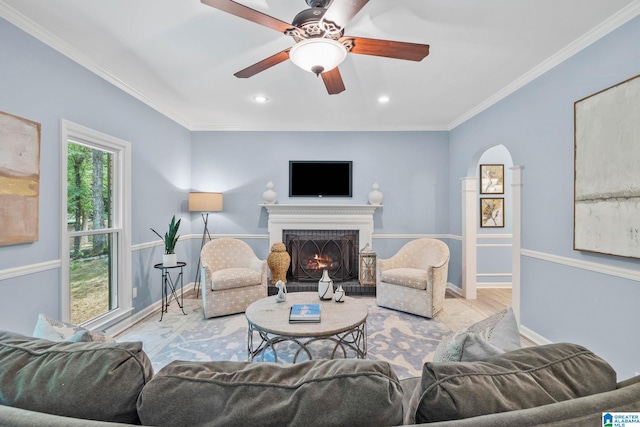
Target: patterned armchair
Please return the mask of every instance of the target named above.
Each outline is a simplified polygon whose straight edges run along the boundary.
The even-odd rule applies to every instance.
[[[210,241],[201,249],[201,282],[204,316],[206,318],[244,312],[248,305],[259,299],[267,297],[267,260],[259,260],[248,244],[240,240],[228,238],[221,238]]]
[[[430,318],[435,317],[443,307],[446,289],[448,269],[450,254],[448,246],[440,240],[425,238],[412,241],[406,244],[390,259],[378,259],[376,272],[377,278],[376,301],[378,305]]]

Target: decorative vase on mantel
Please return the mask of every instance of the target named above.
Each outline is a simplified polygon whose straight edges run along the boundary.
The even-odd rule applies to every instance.
[[[177,266],[177,256],[174,252],[173,254],[163,254],[163,266],[166,267],[173,267]]]
[[[333,280],[329,276],[327,270],[323,270],[323,274],[321,278],[318,283],[318,292],[320,300],[331,300],[333,297]]]
[[[269,181],[266,186],[267,190],[263,192],[263,199],[265,204],[272,204],[276,203],[277,198],[277,194],[274,190],[274,184],[270,181]]]
[[[368,193],[368,199],[370,204],[373,205],[379,205],[382,203],[383,197],[383,193],[379,191],[380,187],[378,183],[374,183],[372,187],[372,191]]]

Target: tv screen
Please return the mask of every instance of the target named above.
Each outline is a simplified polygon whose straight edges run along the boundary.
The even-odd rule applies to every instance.
[[[352,197],[352,161],[289,161],[289,197]]]

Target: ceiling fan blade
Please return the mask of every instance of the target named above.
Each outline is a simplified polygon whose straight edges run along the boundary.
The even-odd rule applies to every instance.
[[[289,52],[290,48],[289,48],[277,53],[242,70],[234,74],[237,78],[248,78],[253,76],[269,68],[289,59]]]
[[[332,95],[341,93],[345,90],[345,86],[340,73],[338,67],[336,67],[331,70],[323,73],[321,73],[322,78],[329,94]]]
[[[283,33],[288,30],[296,28],[302,34],[306,33],[302,30],[290,24],[235,2],[231,0],[201,0],[201,2],[214,8],[267,27]]]
[[[378,56],[399,59],[415,61],[420,61],[426,57],[429,53],[429,45],[425,44],[410,43],[375,39],[371,39],[359,37],[345,36],[340,39],[339,42],[347,41],[351,41],[352,45],[350,52],[358,54]]]
[[[337,33],[344,28],[360,11],[368,2],[370,0],[342,0],[340,1],[333,1],[324,15],[322,22],[332,24],[337,27]]]

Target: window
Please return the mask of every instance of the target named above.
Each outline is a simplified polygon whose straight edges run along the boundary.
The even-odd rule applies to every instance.
[[[131,152],[130,143],[64,120],[61,123],[62,206],[61,219],[62,297],[61,306],[62,320],[92,328],[108,326],[132,310],[130,227],[130,158]]]

